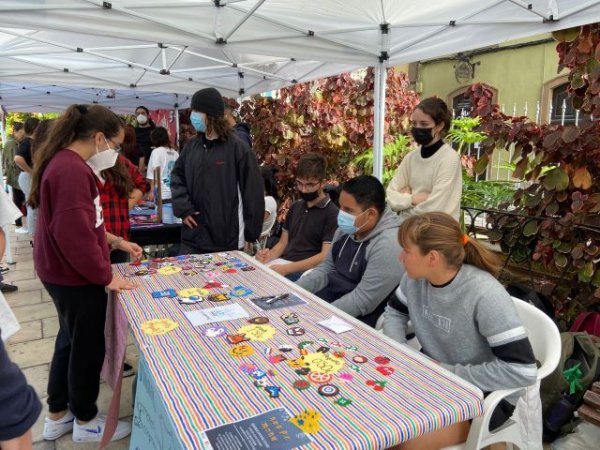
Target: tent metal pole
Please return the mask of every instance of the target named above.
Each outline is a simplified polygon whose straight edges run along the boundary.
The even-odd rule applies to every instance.
[[[374,68],[374,123],[373,146],[373,175],[381,181],[383,180],[384,153],[383,155],[384,135],[385,109],[386,86],[387,78],[387,68],[384,61]]]
[[[179,111],[179,107],[175,105],[174,112],[175,117],[176,135],[176,146],[179,146],[180,138],[180,128]]]

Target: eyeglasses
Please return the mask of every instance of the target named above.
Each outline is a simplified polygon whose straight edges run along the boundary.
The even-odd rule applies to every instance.
[[[313,190],[317,188],[321,183],[321,181],[315,182],[304,182],[297,180],[295,183],[297,188],[301,190],[307,189],[308,190]]]
[[[106,139],[106,137],[105,136],[105,140],[106,142],[108,147],[118,153],[120,153],[122,149],[122,148],[119,144],[115,144],[112,140],[113,139]],[[109,145],[109,141],[110,143],[112,145]],[[110,146],[113,145],[113,147]]]

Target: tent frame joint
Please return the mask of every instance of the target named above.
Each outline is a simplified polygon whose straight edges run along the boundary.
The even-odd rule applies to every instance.
[[[102,8],[105,9],[112,9],[112,3],[107,1],[103,1]]]

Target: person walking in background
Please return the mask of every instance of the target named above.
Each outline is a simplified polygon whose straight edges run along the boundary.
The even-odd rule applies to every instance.
[[[241,140],[245,142],[252,148],[252,138],[249,123],[241,122],[239,112],[231,106],[226,103],[225,106],[225,117],[228,123],[233,130],[237,133]]]
[[[155,187],[154,172],[155,168],[160,168],[161,197],[164,203],[170,203],[172,197],[170,188],[171,182],[171,173],[179,156],[178,152],[172,146],[168,132],[164,127],[158,127],[151,132],[151,141],[154,148],[149,160],[146,177],[150,182],[150,191],[148,197],[149,201],[154,201],[154,191]]]
[[[150,157],[152,150],[151,139],[150,135],[152,131],[156,126],[150,117],[150,111],[144,106],[138,106],[135,111],[137,125],[135,128],[136,140],[138,148],[139,161],[138,166],[140,170],[140,173],[145,173],[145,169]]]
[[[105,416],[99,415],[96,403],[99,391],[100,374],[105,354],[104,330],[107,305],[107,289],[118,292],[124,289],[134,289],[136,285],[113,275],[109,259],[107,238],[95,175],[87,162],[100,172],[113,166],[117,158],[117,149],[123,141],[124,132],[121,120],[113,112],[99,105],[72,105],[54,122],[48,137],[36,153],[29,202],[32,207],[39,209],[38,231],[33,253],[35,270],[50,295],[58,313],[59,327],[49,373],[48,388],[49,415],[45,418],[43,437],[47,440],[54,440],[73,430],[73,441],[78,442],[100,442],[105,426]],[[130,425],[125,422],[118,422],[113,440],[121,439],[130,433]]]
[[[20,211],[12,201],[4,189],[0,180],[0,261],[3,257],[6,249],[6,234],[4,228],[8,226],[22,215]],[[18,287],[12,284],[4,283],[4,273],[8,272],[8,267],[0,267],[0,288],[1,292],[5,293],[17,291]]]
[[[40,120],[34,117],[30,117],[25,120],[23,129],[24,131],[24,136],[17,149],[15,155],[14,162],[22,171],[18,177],[18,182],[22,192],[24,193],[26,200],[28,200],[31,181],[32,168],[33,164],[31,154],[31,145],[32,141],[31,137]],[[27,205],[27,232],[31,235],[35,233],[35,225],[31,208]]]
[[[397,170],[387,189],[387,202],[403,218],[417,214],[434,211],[446,212],[459,221],[460,216],[460,206],[462,190],[462,169],[460,157],[454,149],[442,140],[451,127],[451,113],[443,100],[435,97],[430,97],[420,102],[411,115],[412,135],[419,147],[406,155]]]
[[[135,166],[141,171],[140,162],[140,153],[138,148],[136,136],[136,132],[135,128],[131,125],[125,125],[124,129],[125,133],[124,140],[121,147],[121,154],[126,158]]]
[[[264,216],[264,185],[254,152],[234,133],[224,117],[224,105],[222,95],[215,88],[207,88],[198,91],[192,96],[190,120],[199,135],[187,143],[176,162],[171,175],[171,189],[174,214],[183,219],[182,236],[182,253],[203,253],[250,248],[260,235]]]
[[[24,132],[23,123],[19,122],[12,122],[13,130],[12,135],[9,135],[2,151],[2,164],[7,183],[11,187],[12,193],[12,199],[17,208],[22,209],[25,202],[25,196],[18,183],[18,178],[20,170],[14,161],[15,154],[19,144],[25,136]],[[20,215],[15,222],[17,229],[14,231],[19,234],[27,234],[27,227],[23,227],[22,219]]]

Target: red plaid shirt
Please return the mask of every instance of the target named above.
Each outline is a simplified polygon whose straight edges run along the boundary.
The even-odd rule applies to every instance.
[[[130,235],[130,229],[128,197],[120,197],[112,184],[108,180],[103,184],[97,179],[97,185],[100,196],[106,231],[124,239],[129,241]],[[149,184],[134,165],[126,158],[121,155],[118,156],[119,161],[127,166],[135,187],[144,193],[149,190]]]

